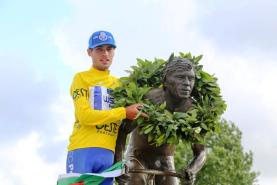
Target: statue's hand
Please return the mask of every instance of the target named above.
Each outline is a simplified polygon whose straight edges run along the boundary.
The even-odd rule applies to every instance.
[[[194,173],[190,170],[189,169],[185,169],[183,173],[184,173],[184,177],[183,184],[186,185],[193,185],[195,181],[196,177],[196,174]]]
[[[128,174],[124,174],[120,176],[115,178],[117,182],[119,185],[123,185],[128,182],[129,182],[131,178],[130,177]]]
[[[124,167],[124,173],[120,176],[115,178],[117,183],[120,185],[123,185],[131,180],[131,178],[129,174],[128,175],[129,168],[127,164],[125,162]]]

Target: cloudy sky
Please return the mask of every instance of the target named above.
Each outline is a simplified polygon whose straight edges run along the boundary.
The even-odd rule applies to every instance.
[[[271,0],[227,0],[223,1],[217,0],[206,1],[202,0],[148,0],[132,1],[124,0],[110,1],[80,0],[49,0],[45,1],[37,0],[0,0],[0,75],[1,81],[0,112],[1,116],[0,153],[0,183],[7,185],[36,185],[39,180],[41,185],[55,184],[57,175],[65,171],[66,148],[73,121],[73,107],[69,93],[69,87],[74,73],[90,68],[91,62],[87,56],[86,51],[88,39],[92,32],[103,29],[111,31],[114,35],[118,45],[114,62],[111,69],[112,73],[119,77],[126,75],[124,71],[136,63],[136,58],[153,60],[155,57],[167,59],[172,52],[190,52],[194,55],[204,54],[202,62],[206,71],[214,74],[218,77],[224,98],[228,104],[228,108],[224,116],[227,120],[234,121],[243,133],[243,144],[245,151],[254,151],[254,170],[260,171],[259,185],[270,185],[277,184],[277,126],[276,122],[277,108],[276,86],[277,72],[277,1]]]

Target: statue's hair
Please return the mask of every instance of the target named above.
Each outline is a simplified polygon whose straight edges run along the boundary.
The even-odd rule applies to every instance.
[[[167,74],[181,68],[182,70],[187,71],[194,70],[194,68],[193,64],[190,60],[186,58],[174,57],[173,53],[168,60],[167,64],[165,66],[163,73],[163,82],[165,82]]]

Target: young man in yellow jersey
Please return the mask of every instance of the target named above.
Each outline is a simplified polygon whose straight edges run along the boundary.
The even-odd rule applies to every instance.
[[[70,137],[68,148],[67,162],[66,167],[67,173],[99,173],[113,165],[114,154],[117,136],[121,120],[126,119],[135,120],[142,104],[136,104],[126,107],[112,108],[114,99],[111,95],[112,89],[116,88],[119,84],[118,79],[110,75],[109,67],[112,63],[116,46],[113,35],[109,32],[105,31],[98,31],[93,33],[89,40],[89,45],[87,52],[92,60],[92,66],[90,70],[77,73],[74,78],[72,83],[70,92],[73,99],[75,111],[75,121],[73,131]],[[100,185],[112,185],[113,178],[107,178]]]

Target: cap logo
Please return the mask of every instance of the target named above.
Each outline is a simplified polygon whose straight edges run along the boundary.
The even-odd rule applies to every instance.
[[[106,31],[98,31],[93,33],[89,40],[89,44],[88,48],[94,48],[98,46],[104,45],[107,44],[105,45],[110,45],[115,48],[116,48],[115,42],[113,37],[111,33]]]
[[[105,32],[100,32],[99,37],[98,35],[99,40],[104,41],[105,41],[109,38],[108,37]]]

